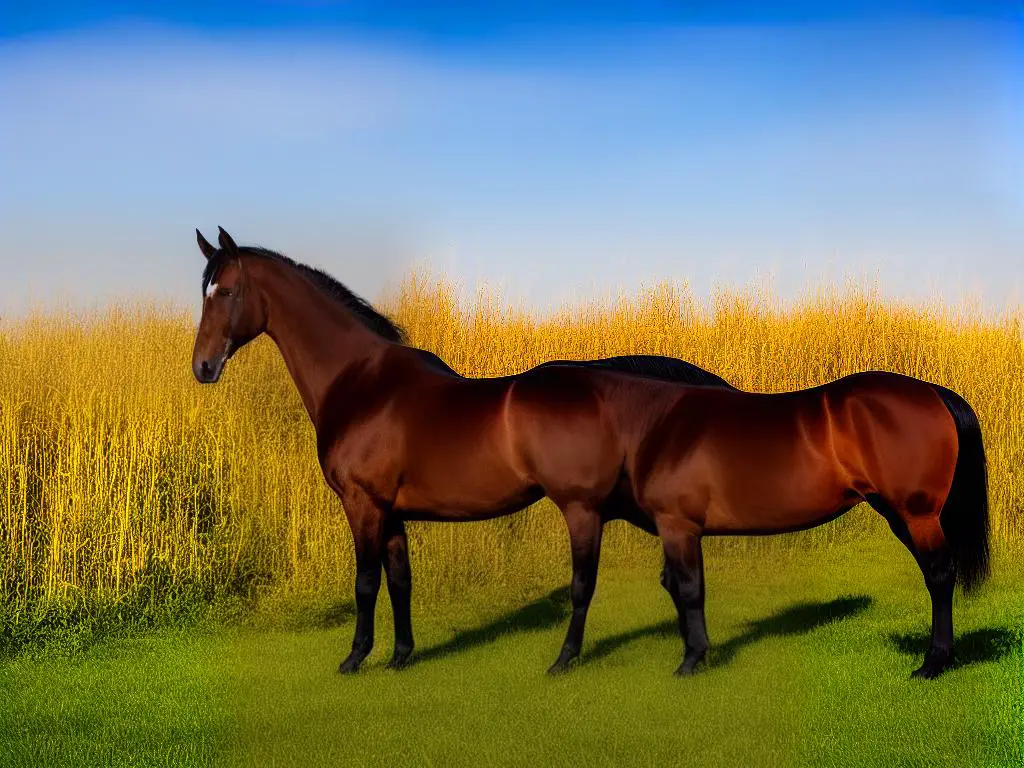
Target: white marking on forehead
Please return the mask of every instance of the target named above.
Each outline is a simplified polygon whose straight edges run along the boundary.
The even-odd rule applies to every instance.
[[[215,293],[218,288],[218,284],[212,281],[208,286],[205,293],[206,297],[212,297]]]

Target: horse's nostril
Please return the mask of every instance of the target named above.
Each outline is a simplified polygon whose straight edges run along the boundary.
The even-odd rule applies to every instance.
[[[206,383],[213,380],[214,366],[207,360],[194,362],[193,369],[195,377],[202,383]]]

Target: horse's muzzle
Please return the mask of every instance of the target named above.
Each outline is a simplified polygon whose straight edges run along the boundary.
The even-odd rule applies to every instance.
[[[212,361],[204,360],[194,362],[193,367],[193,372],[196,379],[199,383],[204,384],[216,383],[219,379],[222,373],[226,360],[226,356],[221,356],[217,359]]]

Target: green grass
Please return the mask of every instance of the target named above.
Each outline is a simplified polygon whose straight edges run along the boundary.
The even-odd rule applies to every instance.
[[[603,570],[591,614],[582,664],[565,677],[550,679],[543,672],[556,655],[566,626],[565,574],[552,574],[544,593],[521,598],[479,588],[442,605],[416,604],[417,665],[399,674],[382,669],[392,647],[386,592],[378,605],[378,645],[359,676],[343,678],[334,672],[351,640],[351,611],[346,599],[313,613],[305,630],[260,627],[180,631],[103,642],[84,653],[22,655],[0,662],[0,765],[255,765],[264,766],[425,765],[620,766],[624,765],[831,766],[1016,766],[1022,759],[1021,565],[1001,557],[993,578],[974,599],[956,598],[957,652],[966,663],[934,682],[908,680],[927,643],[928,602],[919,571],[896,541],[888,545],[852,545],[829,553],[708,557],[708,611],[712,666],[691,680],[672,677],[681,651],[670,600],[657,584],[657,573]]]

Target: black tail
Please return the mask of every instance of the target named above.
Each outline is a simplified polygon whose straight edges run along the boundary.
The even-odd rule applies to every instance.
[[[955,471],[950,491],[940,514],[940,523],[955,564],[957,583],[961,584],[965,592],[973,590],[987,578],[990,566],[988,493],[986,460],[979,421],[972,407],[960,396],[951,390],[933,384],[956,424],[959,448]]]

